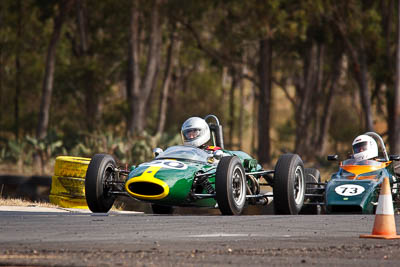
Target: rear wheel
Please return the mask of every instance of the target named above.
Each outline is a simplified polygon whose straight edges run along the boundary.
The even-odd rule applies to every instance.
[[[310,183],[321,183],[321,178],[319,170],[318,170],[314,168],[305,168],[305,180],[306,186],[305,193],[308,194],[320,194],[320,190],[316,189],[319,188],[319,185],[309,184]],[[321,212],[321,206],[319,205],[307,205],[305,204],[301,210],[301,214],[320,214]],[[318,202],[322,202],[322,200],[318,197],[307,197],[304,202],[309,202],[313,203]]]
[[[91,160],[86,174],[85,185],[85,189],[86,199],[89,209],[93,212],[108,212],[111,208],[115,200],[115,196],[110,194],[111,189],[107,184],[114,179],[114,170],[116,166],[115,161],[112,156],[105,154],[96,154]]]
[[[167,206],[155,204],[153,204],[151,205],[153,213],[156,214],[172,214],[173,212],[173,207],[171,206]]]
[[[242,212],[245,204],[246,198],[246,183],[245,172],[241,162],[239,158],[235,156],[230,156],[228,157],[223,157],[220,161],[217,168],[216,175],[215,187],[216,191],[216,199],[220,210],[223,215],[240,215]]]
[[[305,190],[304,165],[300,157],[296,154],[284,154],[279,158],[275,168],[274,177],[273,194],[275,214],[298,214],[302,207],[303,206]]]

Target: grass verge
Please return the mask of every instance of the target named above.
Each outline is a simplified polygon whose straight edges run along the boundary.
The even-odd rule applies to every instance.
[[[33,207],[37,206],[40,207],[55,208],[59,208],[59,206],[46,202],[34,202],[26,200],[15,198],[0,198],[0,206],[16,206]]]

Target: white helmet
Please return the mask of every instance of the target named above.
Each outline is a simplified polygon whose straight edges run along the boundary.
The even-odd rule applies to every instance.
[[[181,129],[181,134],[184,145],[190,145],[194,146],[199,147],[203,145],[210,140],[210,130],[208,125],[204,119],[197,117],[191,117],[184,122]]]
[[[371,137],[367,135],[361,135],[357,137],[356,137],[353,142],[352,144],[353,148],[353,155],[355,160],[358,161],[370,159],[374,158],[378,156],[378,147],[376,141]]]

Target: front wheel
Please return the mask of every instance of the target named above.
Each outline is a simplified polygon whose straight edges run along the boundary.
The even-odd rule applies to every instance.
[[[216,173],[215,185],[216,193],[216,199],[220,210],[223,215],[240,215],[242,212],[245,204],[246,198],[246,183],[245,172],[241,162],[239,158],[235,156],[230,156],[228,157],[223,157],[220,161],[217,168]]]
[[[290,214],[294,215],[298,214],[302,207],[303,206],[305,190],[304,166],[300,157],[296,154],[284,154],[279,158],[275,168],[273,186],[273,194],[275,214]]]
[[[107,184],[107,182],[111,182],[114,178],[114,170],[116,166],[115,161],[112,156],[105,154],[96,154],[91,160],[87,170],[85,181],[85,189],[86,199],[89,209],[93,212],[97,213],[108,212],[111,208],[115,200],[115,196],[110,194],[111,188]]]

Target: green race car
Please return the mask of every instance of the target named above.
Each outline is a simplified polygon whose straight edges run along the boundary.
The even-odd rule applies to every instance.
[[[378,157],[378,147],[376,144],[376,157],[359,160],[355,159],[354,156],[339,163],[339,170],[331,176],[331,177],[326,183],[322,183],[319,172],[315,173],[314,183],[307,183],[306,198],[312,199],[309,203],[305,203],[304,209],[313,210],[316,214],[318,205],[323,213],[332,214],[374,214],[378,203],[378,199],[380,191],[380,187],[385,177],[389,177],[392,193],[392,197],[394,209],[398,209],[400,203],[399,178],[394,169],[394,161],[400,160],[400,156],[396,155],[392,155],[388,156],[383,140],[379,135],[373,132],[368,132],[361,136],[368,136],[375,139],[380,145],[381,151]],[[334,161],[338,161],[338,155],[329,155],[327,160]]]
[[[115,160],[111,155],[103,154],[95,154],[89,164],[85,180],[86,200],[91,212],[108,212],[111,208],[117,195],[123,195],[151,203],[153,212],[157,214],[172,214],[174,206],[186,206],[218,208],[223,215],[240,215],[246,205],[265,205],[273,199],[275,214],[298,214],[303,206],[305,191],[305,171],[301,158],[295,154],[285,154],[280,156],[273,170],[264,170],[256,160],[243,151],[233,151],[224,149],[222,133],[222,128],[217,117],[209,114],[204,120],[214,119],[216,123],[208,123],[214,145],[203,149],[194,146],[182,145],[169,147],[164,152],[161,148],[154,149],[154,159],[136,166],[132,166],[129,171],[118,167]],[[272,192],[262,192],[261,186],[272,186]]]

